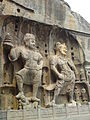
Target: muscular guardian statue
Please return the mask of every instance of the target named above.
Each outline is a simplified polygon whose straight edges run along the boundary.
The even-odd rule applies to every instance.
[[[53,101],[54,103],[57,96],[58,96],[63,88],[64,86],[67,94],[68,93],[69,98],[69,102],[74,103],[73,97],[73,93],[75,81],[77,75],[77,71],[75,66],[73,62],[72,61],[71,59],[70,61],[66,55],[67,55],[67,48],[64,42],[62,45],[60,42],[57,42],[56,45],[56,54],[51,58],[50,63],[51,70],[56,77],[56,85],[54,93],[54,97]],[[66,84],[66,88],[65,86]]]
[[[33,101],[38,101],[36,102],[40,101],[36,96],[37,94],[39,82],[41,81],[42,67],[43,65],[42,56],[36,49],[35,36],[33,34],[27,33],[26,33],[24,37],[24,46],[20,46],[12,47],[9,54],[9,60],[12,62],[16,61],[20,58],[25,61],[24,67],[22,69],[15,73],[15,76],[17,84],[19,91],[19,92],[16,96],[17,99],[21,99],[24,98],[23,86],[24,84],[31,85],[29,84],[33,85],[33,95],[30,99]]]

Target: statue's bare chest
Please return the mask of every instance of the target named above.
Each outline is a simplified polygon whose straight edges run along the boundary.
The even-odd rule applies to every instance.
[[[26,50],[28,51],[24,51],[23,54],[23,58],[27,61],[38,61],[38,56],[37,52],[33,51],[32,51]]]

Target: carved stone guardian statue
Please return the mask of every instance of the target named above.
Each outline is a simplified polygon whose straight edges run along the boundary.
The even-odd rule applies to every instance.
[[[77,75],[77,71],[75,66],[73,62],[71,61],[73,60],[68,59],[67,54],[67,48],[65,44],[66,43],[62,44],[59,42],[57,42],[56,45],[56,53],[55,55],[51,57],[50,63],[50,67],[52,72],[56,78],[56,84],[54,92],[54,97],[51,103],[49,104],[55,103],[56,98],[60,93],[63,88],[64,88],[64,91],[65,89],[67,96],[68,94],[69,102],[71,103],[75,103],[74,99],[73,101],[73,96],[75,81]]]
[[[11,43],[8,42],[10,41],[7,41],[8,44],[4,44],[2,45],[6,45],[7,48],[8,45],[9,44],[10,47],[11,44],[11,48],[10,51],[8,55],[9,60],[13,63],[19,59],[20,57],[22,61],[23,60],[25,64],[23,65],[25,66],[20,69],[20,70],[15,73],[15,77],[19,92],[16,96],[17,99],[19,99],[25,103],[29,104],[29,101],[34,101],[38,102],[41,100],[36,97],[38,89],[39,83],[41,81],[42,69],[43,64],[42,55],[37,51],[36,47],[35,36],[33,34],[27,33],[26,33],[24,37],[24,46],[18,46],[14,47]],[[27,99],[24,94],[23,88],[24,90],[24,84],[28,85],[32,85],[33,93],[33,95]],[[3,42],[5,43],[5,41]]]

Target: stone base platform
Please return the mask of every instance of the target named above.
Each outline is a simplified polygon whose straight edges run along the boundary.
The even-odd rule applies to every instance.
[[[8,111],[1,110],[0,113],[0,120],[90,120],[90,104],[86,105],[82,105],[70,106],[66,105],[65,107],[65,105],[55,106],[51,108],[43,108],[39,107],[36,109],[29,109],[25,110],[27,109],[19,110],[6,110]]]

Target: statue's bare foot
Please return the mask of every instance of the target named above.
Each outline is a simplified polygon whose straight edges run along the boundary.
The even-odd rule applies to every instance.
[[[72,105],[76,106],[76,102],[73,100],[72,100],[69,102],[73,104]]]
[[[32,97],[32,101],[40,102],[40,99],[36,98],[37,97]]]
[[[16,96],[17,99],[24,98],[25,97],[23,92],[19,92]]]
[[[55,100],[53,100],[47,104],[46,105],[47,109],[49,107],[53,107],[55,104]]]

